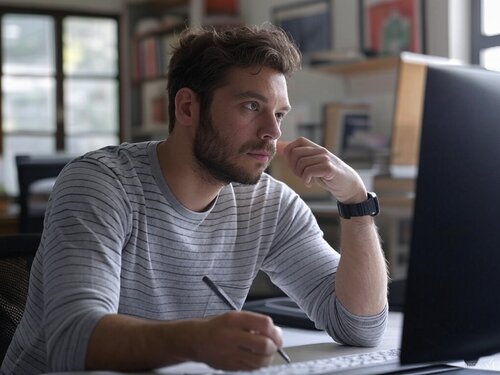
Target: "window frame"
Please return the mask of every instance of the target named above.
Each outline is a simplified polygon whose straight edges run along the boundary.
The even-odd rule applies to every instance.
[[[500,34],[498,35],[487,36],[482,34],[482,22],[481,18],[483,1],[481,0],[475,0],[471,2],[471,54],[470,58],[472,64],[480,65],[480,55],[482,50],[494,47],[500,47]]]
[[[56,148],[54,152],[65,152],[64,93],[64,84],[65,80],[72,77],[64,74],[63,67],[63,24],[64,18],[69,16],[74,17],[105,18],[117,20],[117,70],[116,75],[110,75],[105,78],[116,79],[118,87],[117,94],[118,114],[117,112],[118,125],[117,134],[119,142],[123,142],[125,132],[123,118],[123,91],[124,83],[122,66],[123,62],[122,44],[121,40],[123,27],[121,17],[119,13],[94,12],[89,11],[35,8],[25,8],[5,6],[0,6],[0,20],[6,14],[44,15],[53,17],[54,25],[54,34],[55,72],[54,77],[56,84],[55,101],[56,105],[55,112],[56,121],[55,142]],[[3,143],[4,139],[3,122],[3,107],[2,86],[3,80],[0,78],[0,156],[3,156]],[[0,77],[4,77],[3,68],[1,62],[3,61],[2,34],[2,29],[0,26]],[[95,75],[87,74],[81,76],[90,79],[95,78],[102,78],[102,75]]]

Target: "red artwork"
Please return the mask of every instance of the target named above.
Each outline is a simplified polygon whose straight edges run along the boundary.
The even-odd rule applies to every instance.
[[[370,1],[366,0],[364,9],[365,19],[365,48],[375,51],[381,55],[394,55],[404,51],[416,52],[418,53],[422,52],[421,23],[421,16],[420,1],[416,0],[382,0]]]

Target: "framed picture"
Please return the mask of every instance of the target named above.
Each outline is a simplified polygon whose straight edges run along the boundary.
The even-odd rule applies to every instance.
[[[361,42],[362,47],[366,54],[371,55],[379,55],[383,56],[396,55],[404,51],[419,53],[425,53],[424,18],[425,11],[424,6],[424,0],[360,0],[359,4],[360,8]]]
[[[142,126],[147,129],[168,128],[167,107],[168,109],[166,86],[165,80],[153,80],[147,82],[142,85]]]
[[[331,152],[344,158],[362,158],[371,156],[370,137],[372,131],[372,127],[370,119],[370,106],[365,103],[349,103],[336,102],[326,104],[324,115],[325,120],[324,139],[324,146]]]
[[[305,63],[308,59],[311,53],[330,50],[333,48],[332,41],[332,30],[331,23],[332,19],[331,0],[307,0],[288,5],[284,5],[273,8],[273,23],[278,26],[284,29],[295,42],[303,55]]]

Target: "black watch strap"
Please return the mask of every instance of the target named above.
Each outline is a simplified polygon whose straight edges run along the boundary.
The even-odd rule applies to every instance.
[[[378,199],[374,192],[367,192],[367,200],[363,202],[355,204],[345,204],[337,201],[339,216],[345,219],[350,219],[351,217],[368,216],[374,216],[378,215],[380,211]]]

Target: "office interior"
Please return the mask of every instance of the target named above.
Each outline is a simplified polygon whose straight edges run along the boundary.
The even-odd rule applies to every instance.
[[[3,144],[0,169],[0,234],[40,231],[40,218],[54,178],[67,161],[86,150],[112,143],[162,139],[168,135],[165,112],[165,79],[164,68],[169,58],[160,55],[154,67],[144,62],[152,56],[148,50],[154,42],[161,46],[160,51],[165,53],[181,26],[231,23],[258,24],[266,22],[285,22],[301,12],[324,12],[327,16],[327,50],[304,51],[304,66],[289,82],[289,95],[293,108],[283,125],[283,140],[305,135],[337,152],[359,171],[368,188],[379,195],[382,212],[377,221],[388,261],[390,275],[393,280],[404,280],[408,257],[415,175],[417,171],[418,136],[424,67],[434,63],[476,64],[471,43],[473,0],[451,0],[415,1],[414,13],[418,43],[407,52],[397,49],[382,53],[368,46],[370,38],[365,19],[368,9],[364,1],[352,0],[303,1],[287,0],[244,0],[222,1],[200,0],[88,0],[84,2],[69,0],[0,0],[0,8],[4,22],[6,15],[27,14],[93,17],[107,17],[116,22],[117,32],[114,42],[117,49],[114,58],[115,67],[107,72],[116,85],[114,113],[104,113],[113,119],[115,128],[100,137],[91,126],[86,130],[90,140],[68,150],[71,141],[60,136],[48,148],[6,144],[12,129],[8,124],[9,109],[7,104],[3,104],[2,139]],[[309,203],[330,243],[337,249],[339,243],[338,218],[334,199],[318,189],[305,189],[289,172],[277,157],[268,172],[290,185]],[[280,294],[263,275],[255,284],[251,297],[256,298]],[[348,116],[363,120],[356,137],[345,141]],[[65,110],[64,103],[54,116],[58,126],[51,136],[72,120],[60,112]],[[37,131],[21,129],[18,134],[36,138]],[[72,121],[77,125],[84,110],[77,108]],[[46,182],[29,189],[32,180],[40,178]],[[9,71],[3,70],[1,80],[9,79]],[[9,29],[3,27],[3,38],[9,37]],[[63,85],[67,95],[73,86]],[[19,173],[21,166],[28,168]]]
[[[326,14],[326,33],[318,43],[328,43],[328,48],[304,52],[304,68],[289,80],[289,96],[293,109],[283,124],[283,140],[305,135],[336,153],[359,171],[369,190],[376,192],[380,200],[381,214],[376,218],[391,278],[389,299],[390,305],[389,325],[383,341],[376,350],[397,348],[400,344],[406,273],[409,255],[416,176],[418,172],[419,138],[426,67],[433,65],[480,65],[500,71],[500,57],[487,60],[481,50],[500,46],[500,26],[488,25],[494,30],[486,37],[480,34],[478,6],[491,7],[489,13],[498,14],[500,0],[233,0],[85,0],[0,0],[1,41],[0,72],[0,235],[21,234],[30,246],[39,241],[44,209],[55,177],[70,159],[86,151],[112,143],[155,140],[167,137],[165,85],[168,45],[175,42],[176,33],[185,25],[216,25],[228,23],[259,24],[266,22],[278,23],[310,12]],[[42,73],[19,70],[15,60],[9,60],[7,44],[19,35],[20,18],[27,16],[55,18],[52,25],[65,25],[64,20],[68,16],[75,27],[73,48],[55,41],[47,55],[69,50],[67,57],[74,64],[72,70],[65,71],[64,60],[48,58],[57,68]],[[366,16],[369,4],[386,3],[412,2],[418,42],[406,50],[402,48],[381,52],[371,48]],[[339,220],[334,199],[317,188],[305,188],[287,169],[282,160],[276,157],[268,172],[287,183],[306,200],[322,227],[326,239],[339,251]],[[365,352],[366,348],[352,348],[334,344],[324,332],[310,330],[310,323],[299,315],[294,325],[303,324],[308,332],[285,331],[287,351],[294,361],[324,358],[331,355],[333,349],[336,355]],[[32,114],[31,102],[15,95],[8,98],[18,82],[20,92],[44,89],[44,85],[33,84],[39,76],[50,76],[57,82],[72,78],[111,83],[101,96],[86,98],[84,94],[94,92],[71,82],[54,84],[51,100],[36,102],[38,106],[47,104],[57,108],[43,118],[50,124],[45,130],[21,124],[42,118],[39,113]],[[281,296],[281,291],[271,284],[265,275],[259,274],[249,296],[249,306],[261,298]],[[74,63],[92,55],[92,48],[108,51],[90,68]],[[349,118],[362,121],[357,136],[346,141]],[[496,370],[500,369],[500,358],[485,363]],[[75,47],[79,42],[90,49],[85,53]],[[265,313],[273,313],[256,302],[255,307]],[[99,26],[85,34],[85,27],[92,29],[93,20]],[[152,56],[156,56],[154,65],[144,63]],[[99,105],[103,103],[112,103],[104,109]]]

